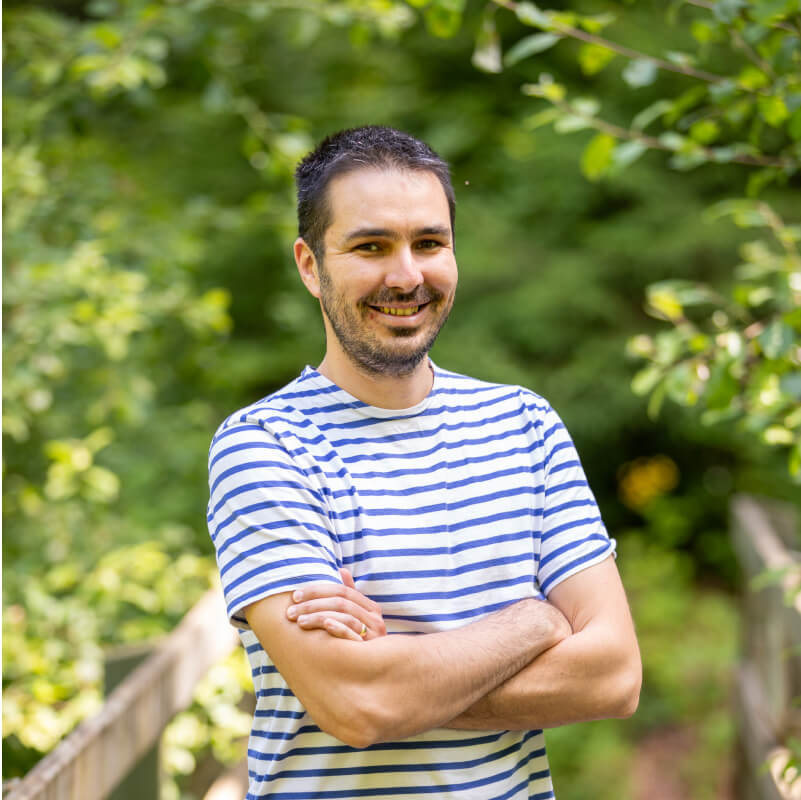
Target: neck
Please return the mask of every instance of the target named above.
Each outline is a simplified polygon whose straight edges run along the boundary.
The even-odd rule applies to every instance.
[[[348,359],[344,360],[333,358],[328,352],[318,368],[318,372],[338,386],[368,405],[389,409],[398,409],[409,408],[421,402],[429,393],[433,384],[433,372],[427,355],[411,373],[403,376],[390,376],[368,373],[360,369]]]

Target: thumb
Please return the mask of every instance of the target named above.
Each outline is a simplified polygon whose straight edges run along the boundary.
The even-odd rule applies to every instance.
[[[342,578],[344,585],[351,588],[355,588],[355,583],[353,577],[348,569],[343,567],[338,570]]]

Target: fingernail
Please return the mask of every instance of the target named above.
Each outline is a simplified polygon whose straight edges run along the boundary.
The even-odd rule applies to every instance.
[[[299,590],[297,590],[293,592],[293,601],[297,603],[297,602],[301,602],[303,599],[303,592]]]
[[[308,620],[309,618],[305,615],[301,615],[303,616],[298,617],[297,622],[300,626],[301,625],[305,624]]]
[[[287,615],[289,619],[293,619],[297,616],[298,610],[296,606],[290,606],[287,610]]]

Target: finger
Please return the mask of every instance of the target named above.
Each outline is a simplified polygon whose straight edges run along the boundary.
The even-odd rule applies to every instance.
[[[292,599],[295,604],[311,600],[326,598],[344,598],[373,613],[380,613],[380,606],[356,589],[345,585],[326,582],[313,583],[293,592]]]
[[[355,589],[355,582],[351,573],[348,569],[343,567],[344,568],[340,568],[339,572],[345,586],[352,589]]]
[[[296,619],[303,615],[321,612],[329,612],[354,616],[359,618],[366,623],[371,613],[362,606],[342,597],[330,597],[313,600],[309,600],[298,604],[290,605],[287,609],[287,617],[292,620]]]
[[[329,634],[338,638],[343,638],[361,642],[362,641],[362,637],[348,626],[332,618],[328,618],[325,622],[325,629]]]
[[[350,615],[334,612],[325,611],[316,613],[301,615],[297,620],[297,624],[305,630],[318,629],[328,630],[328,623],[332,621],[344,626],[348,628],[356,637],[361,638],[360,634],[363,628],[366,628],[366,624],[361,620]]]

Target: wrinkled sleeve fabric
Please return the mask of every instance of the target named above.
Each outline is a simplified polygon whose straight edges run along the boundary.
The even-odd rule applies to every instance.
[[[547,596],[552,589],[567,578],[615,554],[616,543],[607,533],[595,498],[590,488],[576,449],[564,423],[551,406],[546,404],[539,430],[542,438],[544,493],[544,500],[538,578],[540,589]]]
[[[249,629],[243,610],[252,603],[271,595],[292,590],[306,583],[321,581],[342,582],[337,570],[341,564],[336,535],[323,494],[305,466],[270,428],[258,419],[244,416],[224,422],[213,439],[209,455],[209,477],[210,497],[207,515],[208,528],[216,553],[229,619],[239,629]]]

